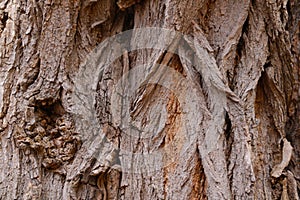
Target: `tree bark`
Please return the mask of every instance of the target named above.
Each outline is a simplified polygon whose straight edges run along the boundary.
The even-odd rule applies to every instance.
[[[0,199],[283,199],[299,199],[300,181],[300,25],[300,0],[233,1],[210,0],[88,0],[45,0],[1,0],[0,5],[0,114]]]

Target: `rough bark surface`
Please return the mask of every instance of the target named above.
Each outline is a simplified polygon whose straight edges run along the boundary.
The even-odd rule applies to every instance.
[[[266,199],[299,200],[300,191],[300,0],[233,1],[215,0],[71,0],[0,0],[0,7],[0,177],[0,199],[201,199]],[[97,60],[92,62],[111,64],[103,68],[95,84],[90,77],[99,71],[89,63],[89,57],[99,44],[114,35],[128,30],[146,27],[158,27],[180,32],[183,36],[166,38],[162,35],[148,40],[168,41],[166,49],[136,48],[133,52],[118,44],[104,46],[99,52],[106,55],[107,60]],[[95,112],[94,119],[88,118],[89,107],[80,107],[80,101],[74,97],[75,90],[86,96]],[[118,106],[125,98],[130,98],[130,106],[120,107],[120,116],[113,116],[112,105]],[[123,84],[116,97],[113,89],[134,69],[128,84]],[[136,123],[126,132],[122,127],[126,122],[126,116]],[[139,34],[131,34],[128,46],[133,47],[138,40]],[[137,89],[132,86],[135,82],[146,83]],[[84,130],[78,128],[78,117],[81,121]],[[114,58],[115,53],[120,51],[122,56]],[[90,84],[92,93],[87,94],[90,90],[84,86]],[[82,115],[74,116],[74,108]],[[128,95],[132,89],[136,89],[133,96]],[[164,85],[172,85],[172,90],[167,89]],[[96,123],[101,129],[92,129]],[[189,83],[184,82],[181,78],[188,78]],[[163,70],[166,64],[171,70]],[[153,84],[152,80],[165,84]],[[85,73],[78,77],[82,69]],[[175,72],[179,76],[170,76]]]

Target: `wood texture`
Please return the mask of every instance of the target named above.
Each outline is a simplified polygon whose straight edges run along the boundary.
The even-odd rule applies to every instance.
[[[44,0],[1,0],[0,5],[0,84],[0,199],[187,199],[299,199],[300,177],[300,29],[300,0],[233,1],[210,0],[88,0]],[[144,45],[137,31],[132,33],[126,41],[109,42],[115,35],[131,29],[137,30],[147,27],[157,27],[175,31],[181,35],[146,35],[143,40],[165,48],[137,48]],[[92,59],[93,55],[99,55],[107,60]],[[108,63],[100,73],[97,67]],[[134,123],[126,126],[131,119]],[[82,96],[74,98],[77,93]],[[94,81],[95,73],[98,78]]]

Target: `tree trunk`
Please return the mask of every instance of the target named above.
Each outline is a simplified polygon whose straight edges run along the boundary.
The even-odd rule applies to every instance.
[[[209,0],[92,0],[44,0],[1,0],[0,5],[0,95],[0,125],[1,130],[0,157],[0,199],[266,199],[299,200],[300,180],[300,55],[300,0],[237,1]]]

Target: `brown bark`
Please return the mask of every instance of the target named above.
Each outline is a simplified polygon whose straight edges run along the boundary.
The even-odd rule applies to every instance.
[[[299,199],[300,177],[300,81],[300,2],[296,0],[237,1],[181,0],[92,0],[88,1],[50,0],[43,1],[1,0],[0,5],[0,107],[1,111],[0,120],[0,199]],[[129,32],[124,42],[111,36],[131,30],[153,31],[143,37],[144,32]],[[146,29],[146,27],[164,28],[165,32],[156,35],[156,29]],[[161,48],[144,48],[150,42]]]

